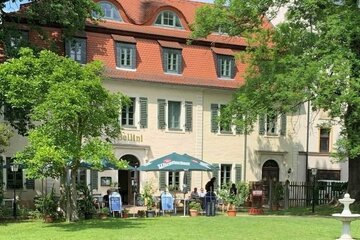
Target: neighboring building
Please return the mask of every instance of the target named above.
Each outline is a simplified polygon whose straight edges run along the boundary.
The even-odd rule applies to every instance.
[[[214,172],[194,172],[190,174],[191,187],[203,187],[212,176],[218,176],[218,185],[232,181],[253,181],[275,177],[281,181],[305,181],[306,153],[306,105],[297,111],[278,118],[269,116],[260,117],[259,124],[251,134],[246,136],[232,126],[228,126],[215,122],[222,109],[230,100],[234,92],[243,82],[244,64],[234,58],[235,53],[245,50],[246,44],[244,38],[213,34],[205,39],[193,41],[191,45],[186,44],[190,34],[189,24],[194,21],[195,10],[204,4],[199,2],[171,0],[138,1],[130,0],[108,0],[99,2],[105,13],[104,21],[97,24],[87,23],[85,31],[59,45],[67,56],[83,64],[95,60],[102,60],[106,66],[106,73],[105,87],[113,92],[121,92],[129,96],[133,104],[121,110],[119,116],[124,131],[114,145],[114,153],[118,159],[128,160],[132,166],[139,166],[151,160],[173,152],[186,153],[213,164],[216,168]],[[140,172],[134,176],[134,172],[109,170],[101,172],[82,170],[79,174],[79,180],[92,185],[95,193],[105,194],[108,188],[116,183],[126,203],[132,204],[134,198],[132,184],[136,181],[140,181],[140,187],[147,181],[152,181],[159,190],[166,186],[182,186],[183,173]],[[308,164],[308,168],[317,167],[327,179],[346,180],[346,164],[331,164],[329,154],[338,136],[339,127],[325,128],[316,127],[322,120],[322,115],[311,114],[311,119]],[[31,200],[34,196],[47,191],[54,185],[58,188],[58,182],[51,179],[26,181],[26,170],[17,175],[16,186],[22,200]],[[15,136],[8,151],[3,154],[6,164],[10,162],[16,151],[23,149],[26,144],[26,139],[20,136]],[[7,197],[11,198],[13,182],[13,176],[9,169],[4,169],[3,174]],[[36,33],[22,26],[31,42],[39,42]],[[62,30],[54,28],[44,28],[55,36]]]

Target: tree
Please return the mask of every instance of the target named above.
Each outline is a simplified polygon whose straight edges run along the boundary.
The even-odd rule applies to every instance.
[[[277,114],[288,112],[305,102],[311,101],[313,110],[322,109],[326,110],[333,119],[340,119],[336,123],[342,125],[341,138],[337,143],[337,150],[334,156],[339,160],[349,159],[349,174],[348,191],[355,200],[360,201],[360,176],[358,172],[360,168],[360,63],[360,15],[359,2],[355,0],[332,1],[328,0],[305,0],[299,1],[277,0],[215,0],[215,4],[211,6],[206,6],[198,10],[196,16],[196,22],[193,26],[193,34],[195,38],[207,36],[210,32],[221,28],[222,32],[247,38],[249,44],[246,51],[238,57],[248,64],[245,75],[246,83],[239,88],[234,98],[227,109],[227,118],[237,115],[236,124],[250,129],[257,119],[259,115],[268,113]],[[277,13],[279,7],[287,7],[286,21],[274,28],[269,27],[268,21]]]
[[[19,59],[12,59],[0,65],[0,85],[7,98],[6,101],[17,108],[23,108],[30,105],[29,119],[36,125],[29,132],[29,144],[24,151],[17,153],[16,157],[18,161],[26,166],[28,175],[33,178],[46,177],[60,178],[66,204],[66,216],[68,221],[73,221],[78,219],[76,208],[77,191],[76,182],[77,171],[81,166],[82,160],[95,169],[102,170],[102,160],[106,159],[121,169],[127,162],[119,161],[114,157],[111,141],[120,134],[120,129],[118,117],[121,106],[127,100],[120,94],[109,93],[102,85],[102,63],[95,61],[82,66],[71,59],[59,56],[49,51],[42,51],[36,57],[31,49],[21,49]]]
[[[0,126],[0,153],[4,152],[4,147],[5,147],[9,146],[10,142],[10,138],[13,136],[13,132],[7,124],[1,123]]]
[[[61,49],[56,49],[56,44],[52,44],[53,40],[40,26],[56,26],[62,29],[60,39],[71,36],[76,32],[84,29],[87,20],[96,21],[93,17],[93,12],[101,16],[101,11],[98,5],[92,0],[27,0],[0,0],[0,44],[2,51],[1,61],[4,58],[18,57],[18,52],[21,47],[30,47],[38,52],[42,50],[37,46],[28,42],[23,36],[23,32],[19,31],[18,23],[25,23],[31,29],[36,31],[52,50],[61,53]],[[22,135],[26,135],[31,125],[30,119],[27,117],[30,110],[29,106],[19,109],[15,108],[5,101],[6,98],[0,92],[0,106],[8,105],[9,107],[7,114],[9,123]],[[5,3],[16,5],[15,4],[27,2],[25,10],[16,12],[5,12]]]

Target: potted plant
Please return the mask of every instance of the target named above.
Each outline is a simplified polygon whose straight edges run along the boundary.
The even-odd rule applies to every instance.
[[[275,182],[273,186],[272,199],[272,210],[278,210],[280,205],[280,201],[282,201],[284,197],[284,189],[283,185],[279,182]]]
[[[110,209],[106,207],[104,207],[100,209],[99,214],[99,218],[102,219],[107,219],[108,215],[109,217]]]
[[[36,207],[40,212],[43,218],[46,223],[50,223],[57,219],[58,215],[58,211],[57,210],[58,206],[58,202],[56,197],[55,194],[55,190],[53,187],[52,189],[49,193],[42,197],[36,199],[35,201],[35,205]]]
[[[124,218],[128,218],[129,216],[129,210],[126,208],[125,207],[122,211],[122,217]]]
[[[226,196],[225,200],[228,205],[227,210],[228,217],[229,216],[236,216],[237,212],[237,207],[238,207],[244,202],[240,197],[238,194],[232,194],[230,193]]]
[[[80,198],[78,201],[78,208],[81,214],[82,213],[83,214],[85,219],[91,219],[96,212],[96,209],[94,204],[94,200],[91,194],[91,192],[89,188],[85,185],[79,185],[78,188]]]
[[[195,217],[198,216],[198,215],[201,210],[201,205],[200,203],[195,201],[191,201],[189,204],[189,208],[190,214],[191,217]]]
[[[155,215],[155,208],[154,210],[155,205],[154,196],[153,198],[154,190],[152,185],[150,182],[146,182],[143,189],[142,197],[144,201],[145,205],[147,209],[146,214],[147,217],[154,217]]]

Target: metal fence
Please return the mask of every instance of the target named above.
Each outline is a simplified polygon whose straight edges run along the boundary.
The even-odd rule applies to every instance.
[[[274,198],[274,194],[276,194],[275,188],[276,184],[280,184],[283,188],[283,202],[286,207],[304,207],[311,206],[313,200],[315,203],[315,205],[327,204],[334,199],[340,199],[345,192],[347,188],[347,182],[333,181],[320,180],[315,182],[276,182],[278,183],[270,182],[251,182],[249,186],[255,186],[253,185],[261,186],[264,194],[263,199],[263,204],[271,206]]]

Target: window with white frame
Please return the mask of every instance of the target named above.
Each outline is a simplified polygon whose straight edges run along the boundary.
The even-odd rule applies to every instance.
[[[167,185],[169,189],[178,190],[180,189],[180,172],[168,172]]]
[[[234,56],[224,55],[217,55],[217,69],[218,77],[220,78],[224,78],[233,79],[235,75],[235,61]]]
[[[192,106],[192,102],[188,101],[167,100],[163,99],[158,99],[158,128],[161,129],[171,130],[178,131],[192,131],[192,113],[193,115]]]
[[[134,98],[130,98],[130,100],[129,104],[123,107],[121,111],[121,125],[125,127],[134,127],[135,125],[135,111],[136,99]]]
[[[119,11],[112,3],[105,1],[100,1],[98,3],[102,11],[102,15],[100,16],[94,13],[93,16],[96,18],[102,18],[107,20],[111,20],[121,22],[123,21],[120,15]]]
[[[231,183],[231,175],[232,165],[230,164],[221,164],[220,169],[220,186],[223,186],[228,184]]]
[[[183,28],[183,26],[181,24],[180,19],[174,12],[170,11],[162,11],[157,17],[155,23],[156,26],[170,27],[173,28]]]
[[[285,136],[286,134],[286,127],[287,123],[286,114],[277,115],[275,114],[264,114],[266,115],[261,115],[259,118],[259,135],[276,136],[280,135]]]
[[[164,48],[162,49],[163,53],[163,64],[164,72],[168,73],[172,73],[181,74],[182,70],[182,51],[179,49]]]
[[[145,97],[131,97],[130,96],[128,105],[124,105],[121,110],[120,115],[120,122],[122,126],[122,127],[129,128],[147,128],[148,124],[148,99]]]
[[[117,42],[116,45],[116,61],[117,67],[121,68],[130,69],[136,69],[136,44],[124,43]]]
[[[211,104],[211,131],[215,133],[233,134],[233,126],[231,122],[232,121],[220,120],[222,114],[226,113],[225,112],[226,105],[224,104]]]
[[[65,49],[66,55],[75,61],[79,63],[84,64],[86,63],[86,39],[82,38],[74,38],[72,39],[68,39],[65,43]]]
[[[181,115],[181,102],[179,101],[168,101],[168,128],[171,130],[180,130],[181,126],[180,127]]]
[[[323,153],[328,153],[330,150],[330,129],[328,128],[320,128],[320,144],[319,151]]]

